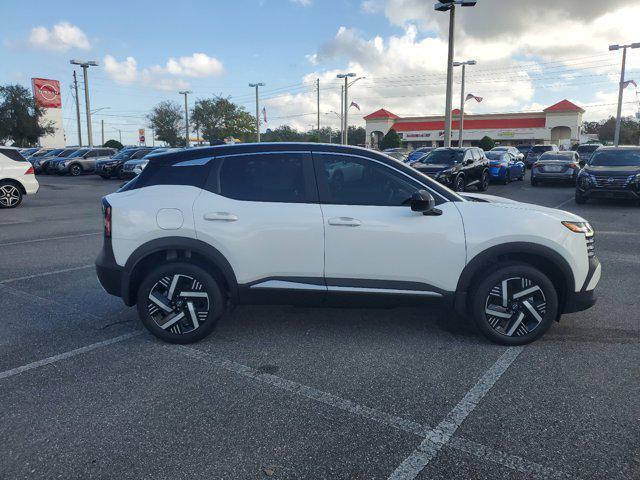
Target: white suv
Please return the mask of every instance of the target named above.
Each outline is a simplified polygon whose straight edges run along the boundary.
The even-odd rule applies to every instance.
[[[594,290],[602,271],[593,250],[593,230],[584,219],[567,212],[480,195],[469,201],[409,167],[381,153],[359,148],[317,144],[236,144],[161,154],[136,178],[103,200],[105,236],[103,249],[96,262],[98,278],[107,292],[121,297],[126,305],[136,305],[143,324],[155,335],[169,342],[189,343],[207,336],[229,305],[250,303],[321,304],[359,303],[366,306],[412,303],[439,300],[461,314],[474,319],[482,333],[495,342],[513,345],[528,343],[541,336],[562,313],[581,311],[595,304]]]
[[[33,165],[23,157],[16,148],[8,147],[0,147],[0,208],[14,208],[20,205],[25,194],[31,195],[37,193],[39,188],[39,184],[35,177]]]

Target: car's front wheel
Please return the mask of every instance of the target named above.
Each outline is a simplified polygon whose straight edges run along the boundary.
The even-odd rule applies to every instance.
[[[480,182],[477,187],[478,191],[485,191],[487,190],[489,186],[490,178],[489,172],[485,170],[482,175]]]
[[[455,180],[454,183],[454,190],[457,192],[464,192],[466,184],[465,183],[465,179],[463,175],[458,175]]]
[[[82,168],[81,166],[77,164],[72,164],[69,169],[69,173],[73,176],[79,176],[82,172]]]
[[[550,327],[557,316],[559,306],[556,288],[546,275],[532,266],[521,263],[513,263],[500,266],[482,280],[476,288],[471,307],[473,319],[480,330],[491,341],[506,345],[520,345],[529,343],[541,337]]]
[[[0,208],[14,208],[20,205],[23,198],[21,189],[14,183],[6,181],[0,183]]]
[[[186,344],[198,341],[210,334],[225,310],[225,303],[221,288],[217,280],[205,270],[194,264],[183,262],[170,262],[159,266],[148,273],[138,288],[137,303],[138,313],[145,327],[155,336],[170,343]]]

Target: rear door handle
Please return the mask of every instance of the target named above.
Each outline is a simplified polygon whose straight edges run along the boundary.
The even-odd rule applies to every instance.
[[[209,221],[221,221],[232,222],[238,220],[238,216],[234,214],[227,212],[210,212],[203,215],[204,220]]]
[[[338,226],[343,226],[356,227],[361,225],[362,223],[361,221],[350,217],[335,217],[337,218],[332,218],[328,220],[329,225]]]

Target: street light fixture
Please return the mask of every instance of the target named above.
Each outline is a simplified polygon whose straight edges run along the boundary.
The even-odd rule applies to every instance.
[[[609,51],[616,51],[622,49],[623,51],[621,71],[619,86],[619,90],[617,112],[615,129],[614,140],[614,146],[618,147],[619,143],[621,123],[623,93],[625,86],[625,73],[627,49],[629,48],[633,49],[640,48],[640,42],[623,45],[619,45],[617,44],[609,46]]]
[[[458,142],[458,147],[462,147],[463,143],[463,129],[464,117],[465,93],[465,75],[466,65],[476,65],[477,62],[474,60],[470,60],[463,62],[454,62],[453,65],[455,67],[462,66],[461,90],[460,107],[459,133]]]
[[[255,88],[256,115],[256,128],[257,142],[260,143],[260,133],[259,110],[259,87],[266,85],[261,82],[257,83],[250,83],[248,87]]]
[[[88,67],[93,66],[98,66],[98,62],[94,61],[83,61],[75,59],[70,60],[70,64],[75,65],[82,67],[83,71],[84,84],[85,94],[85,101],[87,121],[87,128],[89,147],[93,147],[92,125],[91,120],[91,115],[89,95],[88,74]]]
[[[348,79],[352,77],[356,77],[355,73],[349,72],[351,73],[339,74],[335,77],[339,79],[344,79],[344,87],[343,104],[344,106],[343,111],[343,115],[341,128],[342,132],[342,141],[344,145],[348,145],[348,111],[348,88],[350,84],[348,83]],[[354,82],[360,79],[356,79],[351,83],[356,83]]]
[[[444,141],[445,147],[451,147],[451,120],[452,98],[453,66],[454,44],[455,12],[455,6],[459,5],[463,7],[472,7],[476,5],[477,1],[469,0],[440,0],[434,6],[435,11],[448,12],[450,16],[449,21],[448,49],[447,72],[445,116],[445,126]]]

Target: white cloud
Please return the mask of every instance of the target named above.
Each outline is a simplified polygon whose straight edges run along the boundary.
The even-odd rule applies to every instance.
[[[80,28],[65,21],[55,24],[50,30],[43,26],[39,26],[32,29],[29,35],[28,40],[29,45],[35,48],[63,52],[72,49],[77,49],[88,50],[91,46],[89,41],[86,35]]]
[[[104,56],[104,68],[108,75],[116,82],[122,84],[131,84],[138,83],[162,90],[183,89],[189,86],[188,82],[179,77],[197,77],[216,76],[224,73],[224,67],[220,61],[203,53],[195,53],[190,56],[169,59],[164,66],[157,65],[147,68],[139,69],[136,59],[130,56],[123,61],[119,61],[111,55]]]
[[[311,5],[312,1],[313,0],[290,0],[291,3],[298,4],[303,6],[307,6]]]

